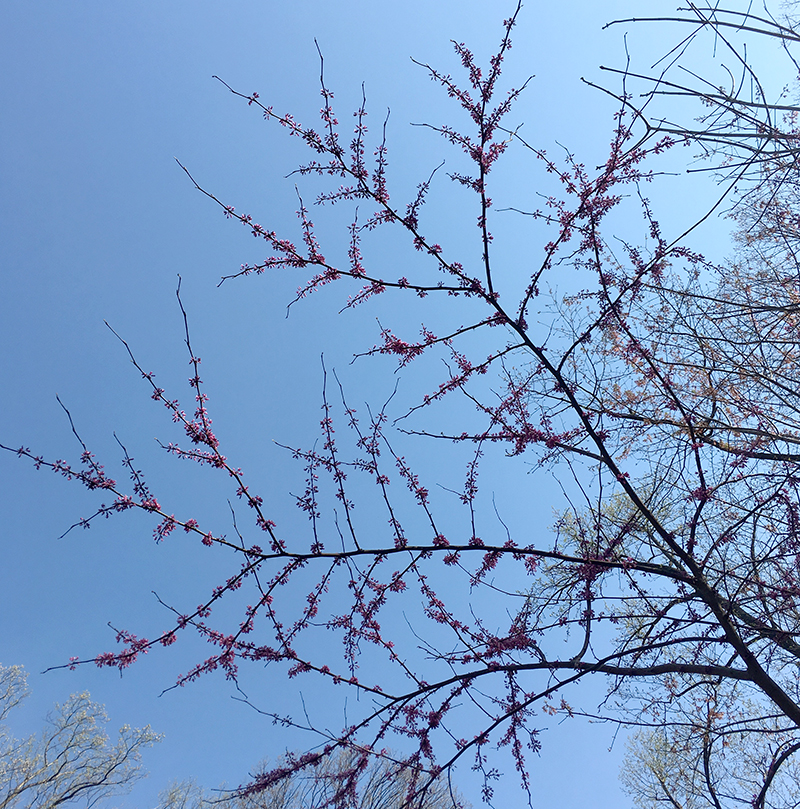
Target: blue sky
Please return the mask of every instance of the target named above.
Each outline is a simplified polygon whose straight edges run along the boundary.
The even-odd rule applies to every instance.
[[[296,236],[294,179],[285,177],[304,157],[301,149],[210,77],[215,76],[309,123],[319,110],[317,38],[342,120],[357,106],[364,81],[374,127],[390,107],[389,139],[392,179],[405,197],[443,159],[454,159],[442,140],[409,124],[457,119],[457,113],[409,56],[457,75],[459,66],[448,40],[465,41],[483,59],[491,53],[513,4],[470,0],[408,0],[403,3],[246,0],[233,4],[192,1],[117,3],[44,1],[7,4],[0,13],[0,146],[0,380],[0,443],[28,446],[50,457],[77,458],[77,446],[55,396],[67,404],[85,441],[119,480],[117,432],[156,491],[168,491],[171,509],[228,521],[224,483],[163,455],[152,439],[175,437],[167,416],[155,405],[104,320],[123,336],[162,386],[189,402],[188,370],[175,291],[178,273],[213,413],[228,454],[255,481],[278,519],[297,520],[288,493],[302,486],[297,468],[274,441],[294,446],[313,442],[320,414],[321,352],[337,368],[353,401],[381,402],[397,379],[387,364],[349,363],[352,356],[377,342],[379,319],[395,315],[390,304],[337,316],[346,291],[325,291],[284,314],[301,277],[247,278],[217,287],[218,278],[262,257],[262,247],[193,188],[173,158],[178,158],[204,187],[271,228]],[[109,709],[113,724],[151,724],[167,738],[145,761],[152,775],[126,805],[148,806],[170,779],[195,778],[207,787],[240,782],[259,760],[305,744],[300,735],[282,732],[235,699],[237,693],[218,676],[157,696],[204,654],[200,643],[186,642],[177,653],[152,654],[120,678],[112,670],[38,673],[73,656],[88,657],[114,646],[109,623],[152,636],[169,621],[151,593],[191,607],[228,573],[225,558],[177,535],[158,546],[143,515],[128,515],[58,538],[73,522],[92,511],[95,499],[76,487],[3,454],[0,499],[0,662],[24,664],[31,673],[32,696],[19,724],[34,727],[51,703],[85,687]],[[521,14],[506,68],[510,86],[536,74],[515,115],[527,138],[555,151],[561,143],[588,164],[601,161],[611,134],[613,108],[604,96],[580,83],[580,76],[602,81],[598,64],[624,64],[623,25],[601,32],[603,22],[642,10],[639,2],[528,3]],[[615,782],[622,744],[609,753],[614,730],[575,722],[547,731],[542,757],[531,762],[537,805],[625,806]],[[511,204],[536,207],[535,165],[513,163],[497,172],[500,195]],[[263,670],[249,675],[256,697],[296,705],[298,685]],[[442,182],[429,220],[454,244],[463,238],[449,199],[454,187]],[[631,55],[644,61],[672,36],[642,26],[628,34]],[[498,498],[512,515],[523,464],[496,467]],[[448,480],[453,471],[430,446],[412,449],[427,471]],[[404,266],[391,241],[376,241],[368,258],[382,265]],[[676,229],[707,192],[698,186],[697,197],[668,212]],[[341,222],[335,212],[321,224],[323,236],[341,244]],[[400,396],[412,399],[418,383],[411,373],[402,376]],[[393,323],[417,324],[421,316],[411,311]],[[512,231],[519,219],[498,223],[498,234]],[[556,488],[545,483],[538,497],[546,502]],[[544,503],[539,530],[546,530],[550,505]],[[341,718],[343,705],[323,707]]]

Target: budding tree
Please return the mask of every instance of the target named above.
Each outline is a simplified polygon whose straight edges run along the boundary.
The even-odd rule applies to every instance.
[[[148,728],[134,729],[124,725],[113,743],[104,729],[108,719],[102,707],[90,700],[88,693],[73,694],[65,703],[56,707],[40,736],[16,739],[5,725],[0,724],[0,808],[5,809],[25,809],[32,807],[51,809],[67,804],[81,803],[90,806],[103,799],[128,792],[132,785],[144,776],[140,764],[141,752],[162,738]],[[4,722],[9,714],[26,696],[25,674],[19,666],[0,667],[0,722]]]
[[[279,783],[315,773],[332,757],[347,756],[346,776],[321,805],[342,806],[387,747],[400,749],[405,805],[422,807],[454,767],[466,762],[483,777],[483,797],[490,801],[499,772],[493,758],[507,749],[524,793],[533,801],[528,753],[540,749],[539,731],[551,714],[589,714],[607,721],[646,727],[633,745],[626,784],[642,804],[794,806],[791,782],[799,743],[800,526],[796,405],[798,304],[795,107],[769,96],[733,38],[741,30],[776,40],[790,57],[798,39],[792,27],[765,16],[692,4],[672,20],[689,27],[670,64],[680,66],[689,45],[723,43],[741,70],[728,89],[702,77],[699,86],[680,85],[669,71],[650,77],[623,70],[604,163],[591,169],[576,156],[553,157],[521,133],[511,111],[526,85],[504,89],[502,72],[520,7],[505,21],[499,47],[484,67],[463,43],[454,44],[464,79],[422,65],[462,114],[461,123],[428,123],[461,158],[446,190],[434,165],[409,199],[395,199],[385,126],[368,129],[365,101],[354,113],[354,130],[338,121],[332,93],[321,71],[322,121],[317,129],[276,110],[258,95],[228,88],[245,106],[305,145],[311,157],[296,170],[300,198],[295,236],[262,225],[186,175],[214,206],[262,242],[267,255],[223,280],[267,284],[271,273],[291,270],[301,278],[295,304],[329,286],[345,289],[337,304],[346,316],[394,296],[393,310],[426,311],[417,337],[383,321],[359,361],[383,370],[389,357],[407,377],[419,366],[446,370],[412,407],[397,413],[392,402],[355,409],[342,385],[325,371],[320,442],[290,449],[307,482],[295,501],[308,518],[307,532],[285,527],[218,440],[183,304],[194,404],[185,409],[135,355],[135,335],[122,341],[148,392],[185,434],[163,444],[167,454],[205,466],[250,512],[235,524],[236,539],[188,514],[175,514],[123,451],[130,485],[115,482],[85,445],[79,466],[48,459],[25,447],[8,449],[106,496],[95,517],[137,510],[152,515],[159,543],[178,529],[230,553],[232,572],[196,609],[179,610],[164,634],[148,640],[122,629],[119,649],[72,662],[126,669],[142,653],[196,631],[215,650],[177,681],[182,686],[219,668],[235,681],[243,664],[258,663],[360,694],[357,712],[339,729],[263,707],[276,721],[316,732],[319,745],[255,775],[237,794],[245,803]],[[667,235],[647,191],[686,144],[701,147],[723,177],[718,199],[705,216],[732,208],[740,242],[722,267],[703,256],[701,223]],[[534,477],[555,475],[564,494],[550,535],[551,502],[520,497],[513,531],[481,486],[480,464],[503,457],[530,459]],[[510,248],[494,242],[493,172],[508,159],[543,189],[539,210],[501,201],[520,214],[517,239]],[[426,222],[425,201],[438,191],[473,205],[474,243],[449,245]],[[442,493],[406,455],[425,440],[466,460],[463,487]],[[318,206],[349,212],[345,244],[322,245],[304,198],[310,185]],[[397,277],[367,259],[389,229],[405,236],[410,252],[407,272]],[[597,709],[573,706],[565,691],[598,676],[608,679],[610,697]],[[394,620],[407,604],[422,604],[412,637]],[[232,627],[224,619],[240,588],[249,591],[240,619]],[[341,639],[341,654],[330,654],[330,633]],[[633,80],[644,82],[644,95],[632,94]],[[681,98],[664,113],[658,103]]]

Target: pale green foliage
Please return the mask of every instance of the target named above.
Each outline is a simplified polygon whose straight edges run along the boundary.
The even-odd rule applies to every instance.
[[[135,729],[125,725],[120,730],[117,740],[112,742],[105,730],[108,719],[102,706],[92,702],[87,692],[71,695],[63,705],[56,705],[41,733],[24,739],[15,739],[6,726],[0,724],[0,809],[51,809],[69,803],[92,806],[102,799],[128,792],[131,785],[144,775],[140,765],[141,751],[162,738],[148,727]],[[27,693],[25,672],[20,666],[0,667],[0,723]]]
[[[791,726],[777,716],[750,721],[749,717],[758,714],[756,707],[740,697],[733,689],[722,689],[713,683],[697,689],[698,696],[691,712],[670,712],[666,725],[639,730],[630,737],[620,777],[624,789],[641,809],[672,807],[676,809],[722,809],[750,805],[757,796],[768,809],[795,809],[800,806],[800,766],[791,755],[797,741]]]
[[[10,711],[20,703],[28,693],[26,679],[26,675],[21,666],[14,666],[7,668],[0,665],[0,722],[4,721]],[[4,727],[0,725],[0,733],[4,733]]]

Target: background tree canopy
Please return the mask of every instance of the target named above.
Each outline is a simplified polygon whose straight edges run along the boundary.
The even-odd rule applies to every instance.
[[[54,809],[62,805],[79,803],[91,806],[106,798],[127,792],[143,774],[140,764],[141,752],[162,738],[148,728],[133,729],[126,725],[121,728],[118,739],[113,744],[103,728],[108,720],[102,707],[90,701],[86,692],[72,696],[49,715],[44,729],[40,735],[21,739],[14,738],[5,724],[0,724],[0,808],[5,809]],[[19,666],[0,667],[0,723],[4,723],[8,716],[26,697],[25,673]]]

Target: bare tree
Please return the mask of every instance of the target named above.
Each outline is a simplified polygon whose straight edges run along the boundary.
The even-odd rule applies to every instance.
[[[398,809],[406,805],[409,795],[413,795],[413,773],[403,766],[402,759],[385,752],[378,757],[363,760],[357,751],[350,749],[321,760],[311,770],[277,782],[264,791],[250,794],[234,801],[237,809],[315,809],[327,806],[344,806],[350,809]],[[440,778],[431,785],[422,798],[419,809],[445,809],[454,805],[469,807],[457,791],[448,784],[446,779]],[[269,771],[274,768],[266,763],[260,770]],[[288,764],[284,759],[277,766]]]
[[[160,503],[125,450],[129,487],[113,481],[84,444],[80,467],[46,459],[24,447],[12,451],[114,498],[86,520],[135,509],[154,516],[157,541],[179,529],[226,550],[239,566],[195,609],[175,610],[174,625],[154,640],[119,631],[122,649],[75,662],[126,669],[140,654],[193,629],[216,650],[177,681],[182,685],[219,668],[236,681],[241,663],[258,662],[360,693],[359,717],[340,729],[265,709],[274,720],[316,732],[320,745],[258,774],[236,794],[243,803],[304,784],[324,794],[323,806],[346,806],[362,793],[388,738],[398,743],[404,806],[422,807],[452,767],[467,760],[482,777],[487,801],[500,772],[491,759],[506,748],[530,803],[532,793],[526,755],[540,746],[538,730],[548,714],[582,714],[641,729],[625,782],[642,806],[794,806],[795,755],[800,749],[800,535],[798,387],[800,288],[794,250],[797,224],[795,107],[771,99],[728,32],[741,29],[776,40],[790,57],[799,39],[791,26],[749,13],[691,4],[675,21],[692,27],[687,43],[707,34],[728,46],[754,91],[678,84],[667,70],[649,78],[624,68],[606,163],[592,170],[571,153],[558,162],[526,139],[508,117],[524,86],[500,92],[502,70],[520,8],[505,23],[499,48],[484,68],[463,43],[454,46],[466,80],[423,65],[469,121],[428,125],[463,156],[450,179],[475,204],[475,251],[443,247],[424,224],[424,203],[439,179],[434,170],[405,204],[392,201],[385,130],[369,141],[364,104],[355,111],[355,134],[342,133],[323,74],[321,131],[275,111],[255,93],[233,95],[307,145],[312,157],[297,170],[301,182],[316,182],[317,203],[350,211],[347,247],[340,261],[326,256],[301,198],[297,240],[280,235],[191,181],[214,204],[264,243],[269,255],[234,274],[257,277],[279,268],[304,272],[297,301],[330,284],[352,284],[342,311],[358,311],[383,295],[427,308],[419,338],[381,326],[378,342],[363,356],[395,358],[398,366],[444,360],[445,375],[392,425],[391,402],[359,414],[325,374],[320,444],[290,450],[305,470],[306,486],[296,503],[310,520],[307,535],[282,527],[214,435],[184,306],[194,411],[190,416],[123,344],[151,395],[186,434],[163,449],[216,471],[254,517],[249,528],[235,524],[236,539]],[[659,176],[662,157],[683,144],[698,145],[727,183],[700,223],[666,236],[644,189]],[[552,504],[521,495],[517,505],[531,527],[509,528],[479,487],[481,459],[497,450],[531,458],[537,475],[555,474],[565,493],[552,536],[541,536]],[[499,253],[492,235],[492,169],[510,153],[532,174],[541,166],[542,209],[522,215],[514,248]],[[463,489],[437,495],[400,449],[424,438],[467,458]],[[720,268],[695,247],[702,221],[726,207],[737,200],[738,253]],[[396,279],[364,260],[364,243],[390,227],[406,235],[411,248],[408,274]],[[609,696],[596,710],[567,703],[565,689],[600,675],[609,682]],[[650,112],[665,98],[706,104],[704,119],[689,126]],[[414,592],[426,624],[412,639],[397,632],[390,618]],[[215,623],[218,603],[248,585],[251,597],[238,624]],[[339,657],[317,641],[333,632],[343,641]],[[642,232],[618,237],[619,221],[643,223]],[[634,99],[627,88],[637,79],[648,83],[644,98]],[[373,492],[367,519],[353,506],[369,496]]]
[[[318,761],[316,765],[304,772],[295,772],[290,777],[276,781],[262,791],[240,795],[222,790],[215,798],[190,782],[175,784],[162,795],[161,809],[198,809],[221,803],[239,809],[320,809],[331,806],[340,806],[347,809],[399,809],[406,805],[412,790],[413,775],[402,764],[402,760],[385,751],[379,756],[364,759],[352,750],[341,750],[335,755]],[[426,792],[419,809],[446,809],[455,805],[467,809],[471,806],[444,778],[439,778]],[[291,764],[291,757],[285,757],[274,765],[264,762],[258,769],[263,772]]]

